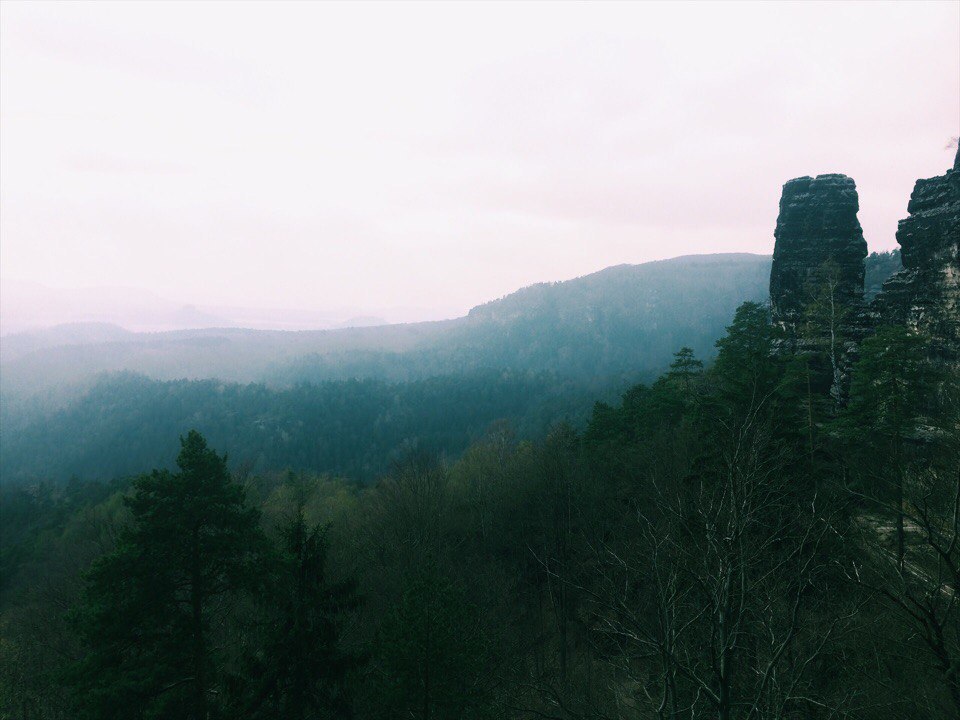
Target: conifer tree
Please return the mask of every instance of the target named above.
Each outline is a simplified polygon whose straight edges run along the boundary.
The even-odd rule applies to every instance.
[[[219,657],[213,638],[223,602],[246,587],[252,576],[252,562],[259,547],[258,512],[245,506],[244,491],[231,480],[224,457],[211,450],[198,432],[192,430],[181,441],[177,473],[156,470],[136,481],[132,496],[124,500],[132,515],[132,524],[122,533],[117,550],[97,561],[87,575],[85,596],[73,616],[85,654],[73,673],[80,712],[90,718],[177,718],[205,720],[219,716]]]

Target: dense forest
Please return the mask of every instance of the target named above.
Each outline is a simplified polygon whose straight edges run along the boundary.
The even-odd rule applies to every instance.
[[[0,714],[26,718],[624,718],[954,718],[960,714],[960,597],[960,387],[924,359],[924,338],[899,327],[883,328],[863,342],[844,400],[821,391],[824,357],[777,353],[778,333],[765,306],[747,301],[738,308],[709,362],[682,346],[659,379],[630,388],[616,403],[597,402],[582,429],[556,423],[544,437],[524,439],[506,422],[495,422],[459,456],[442,455],[442,420],[429,443],[410,436],[373,483],[307,472],[254,471],[219,454],[231,427],[218,427],[207,436],[172,423],[161,454],[127,481],[3,484]],[[273,401],[264,388],[125,380],[144,395],[164,393],[201,427],[206,399],[191,406],[185,396],[233,395],[229,402],[297,403],[296,392]],[[300,390],[318,409],[319,428],[368,423],[359,407],[388,386],[356,383],[356,401],[318,387]],[[157,456],[138,448],[124,428],[132,421],[119,406],[96,420],[95,457],[113,444],[143,461]],[[457,388],[442,380],[418,388],[417,403],[437,402],[437,418],[457,412]],[[38,469],[54,452],[61,426],[52,426],[47,446],[35,435]],[[61,418],[77,432],[95,432],[91,415]],[[272,453],[281,433],[250,452]]]
[[[960,3],[648,2],[0,2],[0,720],[960,720],[960,128]]]
[[[0,474],[5,483],[113,479],[134,474],[146,467],[172,467],[177,436],[198,427],[215,447],[228,453],[234,470],[264,471],[285,468],[370,481],[382,474],[403,450],[416,442],[445,458],[455,459],[496,420],[508,420],[520,439],[542,439],[551,423],[568,422],[580,430],[587,418],[591,399],[612,400],[633,383],[654,381],[677,347],[689,346],[703,359],[713,358],[713,344],[738,303],[764,295],[770,258],[748,255],[717,255],[612,268],[569,282],[535,285],[474,309],[464,321],[322,333],[170,333],[148,338],[103,326],[67,326],[42,334],[5,337],[0,399],[3,439]],[[871,254],[866,261],[867,288],[877,286],[899,267],[899,252]],[[137,371],[94,374],[94,368],[127,368]],[[306,352],[319,340],[328,344],[322,352]]]
[[[6,427],[0,470],[5,483],[25,483],[38,479],[62,482],[74,477],[90,480],[106,480],[135,474],[146,467],[172,467],[178,436],[199,427],[212,444],[230,454],[232,468],[256,471],[281,468],[325,472],[362,481],[375,480],[408,447],[418,444],[442,456],[455,457],[481,436],[492,422],[507,419],[522,437],[541,437],[558,417],[578,423],[587,419],[591,395],[581,386],[547,373],[519,373],[507,371],[475,372],[397,383],[371,379],[301,383],[285,388],[207,380],[158,381],[127,373],[104,376],[75,402],[52,412],[11,418]]]

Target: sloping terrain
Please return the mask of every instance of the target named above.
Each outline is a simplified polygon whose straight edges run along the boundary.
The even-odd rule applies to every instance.
[[[684,257],[666,261],[614,267],[570,281],[535,285],[473,309],[466,317],[445,321],[319,331],[282,331],[211,329],[157,333],[131,333],[108,326],[64,326],[43,332],[5,337],[1,346],[4,394],[24,395],[87,381],[101,372],[132,371],[157,379],[210,378],[239,382],[262,381],[279,384],[357,377],[373,377],[399,380],[485,368],[553,371],[582,378],[658,371],[679,346],[686,344],[705,355],[740,301],[764,298],[770,260],[764,256],[740,254]]]

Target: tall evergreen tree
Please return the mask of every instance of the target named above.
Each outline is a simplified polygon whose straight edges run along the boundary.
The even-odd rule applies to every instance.
[[[777,333],[770,320],[769,308],[759,303],[745,302],[738,307],[733,322],[727,329],[727,334],[716,343],[718,354],[712,370],[712,391],[711,406],[717,415],[738,417],[759,412],[768,412],[773,409],[776,392],[782,379],[783,364],[774,356],[774,343]]]
[[[695,357],[694,351],[689,347],[684,346],[674,354],[674,359],[669,368],[666,377],[679,385],[684,391],[688,393],[695,378],[701,374],[703,369],[703,363]]]
[[[122,534],[117,550],[97,561],[88,574],[85,597],[73,616],[86,654],[73,673],[78,691],[78,709],[88,718],[178,718],[201,720],[218,717],[219,652],[212,639],[224,601],[247,585],[259,543],[258,512],[245,506],[244,491],[230,479],[225,456],[219,456],[196,430],[182,438],[176,473],[156,471],[135,481],[133,495],[125,500],[133,522]]]

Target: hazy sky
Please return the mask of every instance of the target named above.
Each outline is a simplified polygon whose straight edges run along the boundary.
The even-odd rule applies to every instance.
[[[129,285],[191,303],[283,307],[416,307],[447,316],[535,281],[565,279],[609,266],[694,253],[738,251],[770,253],[781,184],[798,175],[843,171],[855,178],[860,192],[861,220],[870,249],[890,249],[915,179],[943,173],[953,160],[947,145],[960,131],[960,3],[548,4],[201,3],[5,3],[0,11],[0,261],[3,277],[61,286]]]

